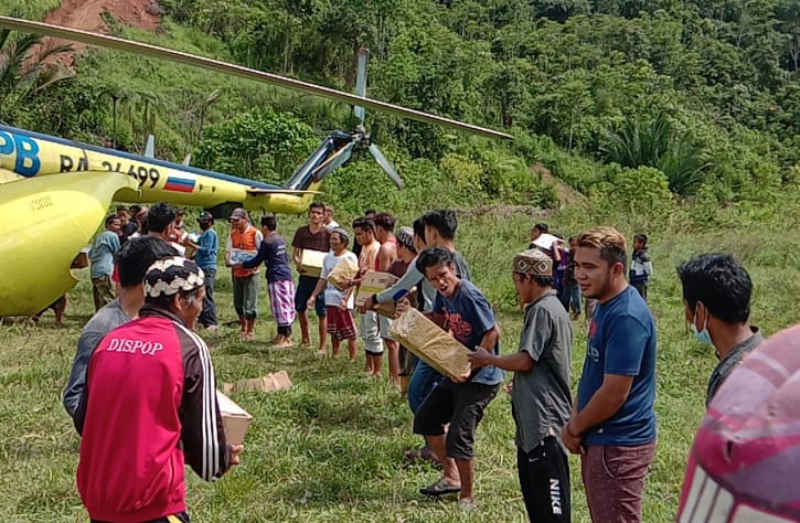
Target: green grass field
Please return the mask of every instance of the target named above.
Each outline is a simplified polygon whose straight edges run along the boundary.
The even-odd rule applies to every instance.
[[[239,393],[231,396],[255,417],[246,439],[242,464],[216,484],[204,484],[191,475],[188,482],[188,507],[195,521],[525,521],[525,516],[516,476],[516,457],[509,397],[502,392],[490,406],[477,434],[476,500],[481,510],[471,515],[460,515],[453,500],[428,501],[416,491],[436,478],[437,471],[425,465],[405,466],[402,453],[421,442],[411,434],[411,415],[406,402],[386,380],[377,381],[363,376],[363,354],[356,363],[315,357],[315,349],[272,350],[265,342],[275,334],[263,282],[256,342],[242,343],[233,327],[203,335],[211,348],[218,381],[230,381],[286,369],[295,384],[290,390],[271,394]],[[800,273],[798,240],[777,223],[738,230],[713,230],[689,233],[660,224],[650,243],[656,271],[649,299],[659,330],[658,389],[659,443],[645,493],[644,518],[646,522],[669,522],[675,514],[688,449],[703,413],[706,381],[717,360],[711,349],[698,346],[684,323],[680,287],[673,267],[693,254],[711,251],[733,252],[745,264],[755,283],[752,320],[768,335],[796,321]],[[85,521],[87,517],[76,491],[74,479],[79,441],[60,401],[80,330],[92,313],[91,289],[85,273],[70,294],[65,328],[55,328],[51,312],[37,325],[19,323],[0,327],[0,491],[0,512],[4,521]],[[521,324],[508,268],[513,254],[526,246],[530,217],[485,215],[462,219],[458,241],[472,267],[474,279],[498,309],[503,353],[515,350]],[[577,459],[571,458],[574,522],[589,522]],[[551,228],[572,234],[591,226],[577,211],[548,217]],[[221,268],[217,291],[222,322],[234,320],[230,279]],[[585,324],[574,322],[573,383],[576,387],[585,352]],[[282,222],[283,231],[293,231],[300,221],[295,217]],[[619,227],[629,238],[634,231],[627,222]]]

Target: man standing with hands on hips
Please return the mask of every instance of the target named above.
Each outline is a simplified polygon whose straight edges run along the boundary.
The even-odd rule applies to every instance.
[[[598,300],[597,309],[590,325],[586,357],[578,390],[578,396],[568,423],[562,428],[562,441],[571,452],[581,455],[582,478],[592,519],[594,523],[627,522],[642,522],[642,496],[646,475],[655,453],[656,441],[656,419],[654,411],[655,389],[656,336],[653,318],[643,298],[625,281],[626,245],[624,237],[612,227],[599,227],[580,235],[575,256],[576,278],[585,297]]]

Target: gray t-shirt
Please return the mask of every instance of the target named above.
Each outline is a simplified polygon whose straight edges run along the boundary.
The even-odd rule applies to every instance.
[[[73,418],[78,407],[86,384],[86,375],[90,359],[95,349],[106,335],[111,331],[131,320],[122,308],[120,302],[116,299],[99,310],[85,326],[78,340],[78,345],[68,382],[63,394],[63,404],[69,415]]]
[[[751,326],[752,335],[741,343],[733,347],[729,353],[720,361],[710,377],[707,389],[706,406],[707,408],[718,389],[734,369],[743,359],[748,354],[764,341],[763,337],[758,328]]]
[[[520,350],[528,353],[535,362],[530,372],[516,372],[513,379],[512,408],[517,427],[515,444],[526,453],[540,445],[547,436],[552,435],[558,437],[562,427],[568,420],[572,406],[570,383],[572,329],[568,315],[554,291],[550,291],[526,307],[525,320],[520,342]]]
[[[457,251],[453,251],[454,264],[456,269],[457,276],[461,279],[472,281],[469,266],[467,262],[460,252],[456,250]]]

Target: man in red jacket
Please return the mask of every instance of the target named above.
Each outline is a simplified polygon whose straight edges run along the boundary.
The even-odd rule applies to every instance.
[[[188,463],[196,473],[206,481],[214,481],[237,463],[242,446],[227,445],[216,397],[215,377],[208,349],[203,340],[191,330],[201,310],[205,290],[203,272],[191,261],[177,256],[156,261],[145,276],[145,304],[139,318],[112,331],[99,343],[90,360],[83,397],[75,417],[76,427],[82,436],[77,477],[78,490],[92,520],[122,523],[152,521],[189,522],[185,501],[184,464]]]

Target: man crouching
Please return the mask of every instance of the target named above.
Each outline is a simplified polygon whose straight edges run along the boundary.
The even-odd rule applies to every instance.
[[[185,500],[184,461],[205,481],[214,481],[239,462],[238,455],[243,446],[227,446],[216,396],[215,377],[208,349],[203,341],[192,329],[201,311],[205,291],[203,272],[191,261],[178,256],[155,261],[145,276],[145,305],[140,311],[140,318],[111,331],[96,348],[90,360],[83,397],[75,417],[76,427],[82,436],[77,477],[78,489],[92,521],[128,522],[175,519],[188,522]]]
[[[469,511],[476,509],[473,499],[473,450],[475,429],[482,418],[485,409],[494,398],[503,378],[503,371],[490,364],[465,377],[463,382],[444,381],[431,391],[416,413],[414,420],[414,432],[425,436],[430,448],[444,464],[443,477],[429,487],[421,489],[421,493],[434,496],[455,492],[460,492],[459,508]],[[458,341],[472,352],[483,348],[493,354],[498,354],[499,332],[491,306],[481,292],[470,282],[457,277],[452,253],[446,249],[436,247],[422,251],[417,260],[417,266],[437,292],[430,318],[448,329]],[[444,427],[449,423],[446,437]]]

